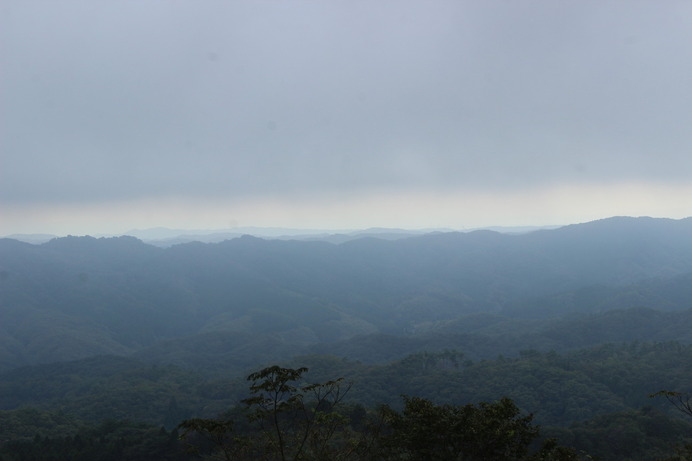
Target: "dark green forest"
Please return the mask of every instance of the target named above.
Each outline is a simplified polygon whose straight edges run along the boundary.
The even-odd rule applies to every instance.
[[[248,236],[214,244],[188,243],[160,249],[133,238],[65,237],[38,246],[0,238],[0,459],[195,459],[232,453],[232,459],[532,459],[675,460],[692,459],[684,446],[692,444],[692,419],[657,391],[668,390],[690,395],[692,384],[692,219],[613,218],[605,220],[524,234],[503,234],[488,231],[432,234],[391,240],[364,238],[344,242],[264,240]],[[306,370],[288,381],[304,407],[287,406],[280,417],[287,426],[287,440],[294,440],[308,410],[324,419],[309,424],[312,449],[281,456],[275,433],[260,424],[269,413],[257,414],[257,390],[246,378],[274,365],[283,370]],[[348,389],[337,402],[320,403],[311,392],[332,381]],[[493,439],[481,447],[482,434],[510,426],[519,439]],[[425,446],[430,433],[439,434],[441,442]],[[237,442],[231,451],[223,450],[229,440]],[[482,450],[505,446],[501,454]],[[443,435],[441,426],[457,428]]]

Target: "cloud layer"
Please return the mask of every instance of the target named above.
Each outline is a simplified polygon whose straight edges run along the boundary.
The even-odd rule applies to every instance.
[[[690,2],[499,2],[473,1],[195,2],[173,1],[119,2],[5,2],[0,3],[1,137],[0,205],[14,213],[38,207],[94,207],[110,203],[195,202],[306,202],[321,196],[340,204],[359,196],[376,203],[378,196],[435,198],[528,195],[531,191],[570,187],[640,187],[685,187],[692,179],[691,60]]]

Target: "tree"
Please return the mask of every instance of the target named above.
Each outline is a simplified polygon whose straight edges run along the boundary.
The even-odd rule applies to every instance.
[[[659,460],[660,461],[692,461],[692,444],[687,444],[682,447],[677,448],[675,455]]]
[[[688,393],[664,390],[662,390],[650,395],[650,397],[657,397],[662,396],[666,398],[675,408],[684,414],[688,416],[692,417],[692,396]]]
[[[335,410],[350,389],[350,384],[344,383],[343,378],[320,383],[300,385],[295,384],[309,370],[304,367],[295,369],[272,366],[250,375],[247,380],[252,381],[250,388],[252,396],[241,401],[249,407],[251,420],[259,424],[267,459],[293,460],[302,459],[329,459],[325,457],[333,451],[340,451],[331,443],[337,432],[345,430],[348,425],[347,419]]]
[[[233,420],[211,419],[195,419],[185,421],[179,426],[185,430],[183,436],[188,437],[194,432],[204,435],[227,459],[302,460],[346,459],[355,452],[357,444],[350,431],[348,418],[336,411],[351,386],[341,378],[323,383],[298,384],[308,369],[304,367],[296,369],[272,366],[249,375],[251,397],[242,400],[250,426],[247,431],[231,436],[234,427]]]
[[[692,396],[688,393],[674,391],[662,390],[650,395],[650,397],[656,397],[663,396],[679,411],[688,416],[692,417]],[[665,459],[661,461],[692,461],[692,444],[687,444],[676,450],[676,455]]]
[[[511,399],[505,397],[494,403],[481,402],[477,405],[468,404],[463,406],[437,405],[426,399],[415,397],[404,397],[404,410],[400,413],[384,406],[385,420],[391,432],[383,438],[381,459],[422,459],[434,461],[470,460],[474,461],[553,460],[567,461],[580,459],[574,450],[558,446],[554,440],[547,440],[538,452],[530,455],[530,446],[539,435],[539,427],[532,425],[533,415],[522,416],[521,412]]]
[[[307,368],[296,369],[271,366],[248,376],[251,396],[241,401],[249,425],[243,428],[231,418],[186,420],[180,427],[184,429],[183,438],[197,432],[214,445],[217,454],[227,460],[305,461],[374,460],[487,461],[575,461],[580,459],[574,450],[558,446],[554,440],[546,441],[538,451],[531,453],[532,444],[539,435],[539,428],[532,424],[533,415],[522,415],[518,407],[508,397],[492,403],[483,402],[476,405],[437,405],[426,399],[415,397],[404,397],[404,407],[401,413],[384,404],[377,412],[367,412],[361,407],[344,405],[342,401],[351,387],[340,378],[322,383],[308,384],[300,383]]]
[[[212,419],[195,418],[186,420],[179,424],[178,428],[183,430],[180,439],[189,440],[194,432],[204,438],[215,447],[217,453],[227,461],[238,459],[247,449],[249,440],[245,437],[232,435],[234,421],[227,419]],[[196,453],[201,452],[200,441],[196,443],[189,443],[189,451]]]

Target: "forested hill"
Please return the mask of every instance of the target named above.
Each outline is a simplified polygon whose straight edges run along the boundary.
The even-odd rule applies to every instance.
[[[345,341],[359,334],[407,334],[453,329],[471,314],[480,313],[538,319],[578,312],[638,307],[675,310],[692,308],[692,218],[677,220],[645,218],[614,218],[515,236],[489,231],[431,234],[392,241],[367,238],[341,243],[265,240],[247,236],[214,244],[188,243],[162,249],[129,237],[109,238],[65,237],[38,246],[2,238],[0,245],[0,370],[22,365],[75,359],[102,353],[129,354],[174,338],[214,340],[216,332],[232,332],[239,343],[265,342],[268,348],[284,347],[290,353],[321,342]]]

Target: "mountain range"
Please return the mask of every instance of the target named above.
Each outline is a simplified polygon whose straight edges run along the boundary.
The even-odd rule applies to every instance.
[[[516,337],[555,327],[561,318],[605,315],[615,309],[648,308],[660,311],[684,311],[692,307],[692,217],[681,220],[617,217],[587,223],[515,234],[491,231],[437,232],[391,239],[368,235],[335,244],[327,241],[263,239],[246,235],[216,243],[189,242],[162,248],[128,236],[107,238],[79,237],[56,238],[42,244],[31,244],[13,239],[0,239],[0,371],[26,365],[78,359],[103,354],[132,355],[169,363],[200,362],[194,350],[213,350],[239,367],[316,350],[354,352],[369,341],[386,343],[388,337],[409,345],[401,351],[413,350],[435,338],[440,345],[466,344],[480,356],[484,350],[468,336],[483,333],[493,337],[493,352],[504,343],[508,351]],[[663,338],[690,341],[689,332],[679,332]],[[544,341],[543,347],[569,347],[568,341]],[[382,353],[382,359],[392,359],[392,354]]]

